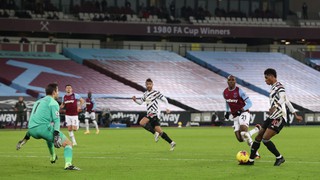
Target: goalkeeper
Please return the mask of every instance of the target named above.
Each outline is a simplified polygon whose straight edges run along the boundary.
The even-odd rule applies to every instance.
[[[64,148],[65,170],[80,170],[79,168],[72,165],[72,144],[70,140],[60,131],[60,124],[59,105],[56,100],[59,95],[58,85],[56,83],[52,83],[47,86],[45,90],[46,92],[46,96],[36,101],[34,105],[31,113],[30,120],[28,126],[28,130],[23,140],[19,141],[16,147],[17,151],[29,140],[31,136],[36,139],[43,139],[46,141],[51,157],[50,159],[51,163],[55,163],[58,158],[55,152],[55,148],[60,148],[62,145]]]

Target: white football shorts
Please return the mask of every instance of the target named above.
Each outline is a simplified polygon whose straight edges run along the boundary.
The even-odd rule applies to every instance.
[[[78,115],[73,116],[65,115],[66,126],[76,126],[78,129],[79,125]]]
[[[95,112],[90,112],[92,113],[86,112],[85,113],[85,118],[88,119],[95,120]]]
[[[234,129],[235,133],[237,131],[239,131],[241,125],[245,125],[245,126],[249,127],[250,117],[250,113],[246,111],[247,112],[244,112],[240,115],[234,118],[233,117],[234,125]]]

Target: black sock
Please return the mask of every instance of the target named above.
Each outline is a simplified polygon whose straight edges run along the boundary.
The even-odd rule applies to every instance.
[[[257,150],[258,150],[260,146],[260,142],[255,140],[252,145],[251,148],[250,160],[251,159],[255,159]]]
[[[277,149],[274,144],[271,140],[263,140],[264,145],[268,148],[269,151],[273,153],[276,157],[279,157],[280,155],[279,151]]]
[[[24,139],[29,140],[30,138],[30,134],[27,132],[24,138]]]
[[[150,123],[148,123],[146,124],[142,127],[153,134],[155,133],[154,127],[153,129]]]
[[[172,141],[169,137],[165,132],[162,132],[160,135],[161,137],[169,143],[173,142]]]

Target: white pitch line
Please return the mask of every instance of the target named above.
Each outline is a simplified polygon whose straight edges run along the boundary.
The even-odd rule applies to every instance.
[[[150,159],[154,160],[165,161],[199,161],[218,162],[237,162],[234,160],[230,160],[226,159],[222,160],[214,159],[204,159],[198,158],[200,159],[186,158],[171,158],[173,159],[167,158],[150,158]],[[81,156],[83,157],[78,157],[75,159],[128,159],[127,157],[123,157],[111,156],[110,157],[104,156]],[[5,158],[47,158],[50,156],[46,156],[28,155],[24,156],[22,155],[0,155],[0,157]],[[320,164],[320,161],[288,161],[287,159],[286,163],[295,164]],[[260,162],[264,163],[268,163],[273,162],[275,161],[270,161],[262,160],[258,159],[260,160],[256,160],[259,164]],[[145,158],[138,158],[134,157],[129,159],[141,160],[145,160],[149,158],[144,157]]]

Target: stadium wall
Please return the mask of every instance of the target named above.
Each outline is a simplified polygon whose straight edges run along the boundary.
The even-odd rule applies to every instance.
[[[152,41],[154,42],[146,41],[126,41],[108,42],[105,44],[106,48],[126,49],[147,50],[165,50],[172,51],[180,55],[185,56],[188,50],[189,51],[226,51],[243,52],[247,51],[247,45],[245,44],[235,44],[213,43],[190,43],[172,42],[168,42],[164,40],[165,41],[158,42]]]
[[[100,40],[88,39],[73,39],[57,38],[51,37],[45,38],[29,37],[25,37],[31,42],[29,43],[21,43],[19,42],[21,38],[22,37],[11,37],[5,36],[5,38],[9,39],[10,42],[0,43],[0,50],[20,51],[23,52],[50,52],[61,53],[63,48],[100,48],[101,44]]]
[[[233,121],[224,118],[224,112],[220,111],[212,111],[210,112],[201,112],[197,113],[185,112],[171,112],[170,114],[166,114],[162,112],[160,116],[161,118],[160,122],[162,126],[166,126],[177,127],[179,122],[181,122],[183,126],[233,126]],[[134,126],[139,126],[139,121],[144,117],[146,112],[134,111],[113,111],[109,113],[111,118],[109,122],[117,124],[124,124],[128,123],[127,127]],[[288,125],[320,125],[320,112],[316,113],[309,113],[299,112],[299,115],[303,115],[301,116],[304,117],[304,121],[299,123],[295,120],[293,114],[289,114],[287,118],[289,123]],[[0,111],[0,128],[12,128],[15,123],[17,116],[15,111]],[[253,125],[258,124],[262,124],[265,119],[267,118],[268,114],[267,112],[251,112],[250,124]],[[61,126],[64,127],[64,114],[61,114]],[[97,112],[98,122],[101,122],[101,112]],[[27,113],[27,121],[29,120],[30,110]],[[82,114],[80,113],[79,116],[80,122]],[[105,127],[109,127],[108,125]]]

